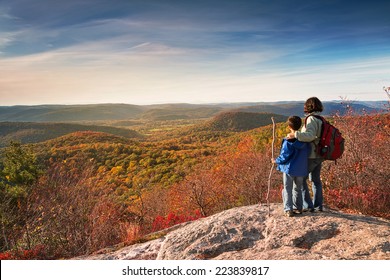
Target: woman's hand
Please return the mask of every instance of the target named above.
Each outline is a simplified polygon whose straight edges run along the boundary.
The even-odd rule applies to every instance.
[[[289,139],[294,139],[295,137],[295,132],[290,132],[292,133],[287,134],[286,138]]]

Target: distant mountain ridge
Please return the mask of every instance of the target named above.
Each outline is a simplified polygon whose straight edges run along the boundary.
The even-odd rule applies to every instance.
[[[116,104],[65,105],[46,105],[24,106],[0,106],[0,121],[19,122],[64,122],[87,121],[126,120],[133,119],[162,120],[190,119],[201,118],[209,118],[225,111],[238,111],[258,113],[270,113],[282,115],[303,115],[303,107],[304,101],[288,101],[284,102],[233,103],[207,104],[168,104],[146,105]],[[370,112],[383,109],[387,101],[379,101],[375,102],[353,102],[352,106],[358,113],[363,111]],[[334,114],[335,112],[343,113],[348,105],[341,102],[331,101],[324,103],[325,110],[324,115]]]
[[[118,120],[136,118],[146,110],[141,106],[125,104],[99,104],[93,105],[47,105],[25,106],[20,106],[0,107],[0,121],[9,121],[24,122],[28,121],[33,122],[58,122],[81,121],[112,120]]]
[[[271,124],[272,122],[271,117],[274,117],[275,122],[282,122],[286,121],[286,116],[274,114],[266,113],[243,112],[241,111],[231,111],[227,112],[223,112],[214,117],[204,125],[205,129],[215,130],[220,131],[232,131],[237,132],[246,131]]]
[[[17,141],[24,144],[41,142],[63,136],[64,135],[80,131],[91,131],[105,133],[132,139],[136,138],[138,139],[143,137],[139,133],[133,130],[106,126],[88,125],[61,123],[45,123],[23,122],[0,122],[0,148],[8,145],[10,141]]]

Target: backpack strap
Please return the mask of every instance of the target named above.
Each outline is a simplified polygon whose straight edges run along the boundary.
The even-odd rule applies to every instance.
[[[319,115],[313,115],[315,114],[311,115],[310,115],[305,118],[305,123],[304,124],[306,128],[307,122],[308,117],[312,116],[316,118],[321,120],[323,123],[327,121],[323,118],[323,117]]]
[[[315,114],[311,115],[310,115],[305,118],[305,128],[307,123],[307,118],[311,116],[312,116],[316,118],[321,120],[320,133],[319,140],[320,138],[319,142],[321,140],[323,135],[323,131],[324,125],[326,122],[325,118],[319,115],[313,115]],[[317,144],[314,140],[313,142],[315,146],[315,150],[318,155],[318,149],[319,141]]]

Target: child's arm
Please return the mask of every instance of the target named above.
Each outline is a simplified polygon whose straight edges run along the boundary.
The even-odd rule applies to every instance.
[[[275,160],[275,163],[278,164],[284,164],[288,162],[292,157],[294,152],[294,149],[288,145],[287,146],[287,141],[284,141],[281,149],[280,154]]]

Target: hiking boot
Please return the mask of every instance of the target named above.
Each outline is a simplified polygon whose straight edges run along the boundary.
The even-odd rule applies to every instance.
[[[291,210],[287,211],[285,211],[284,215],[288,217],[292,217],[293,215],[293,211]]]
[[[303,212],[312,212],[310,213],[314,212],[314,208],[305,208],[304,207]]]
[[[303,211],[301,210],[296,209],[292,212],[295,214],[302,214]]]

